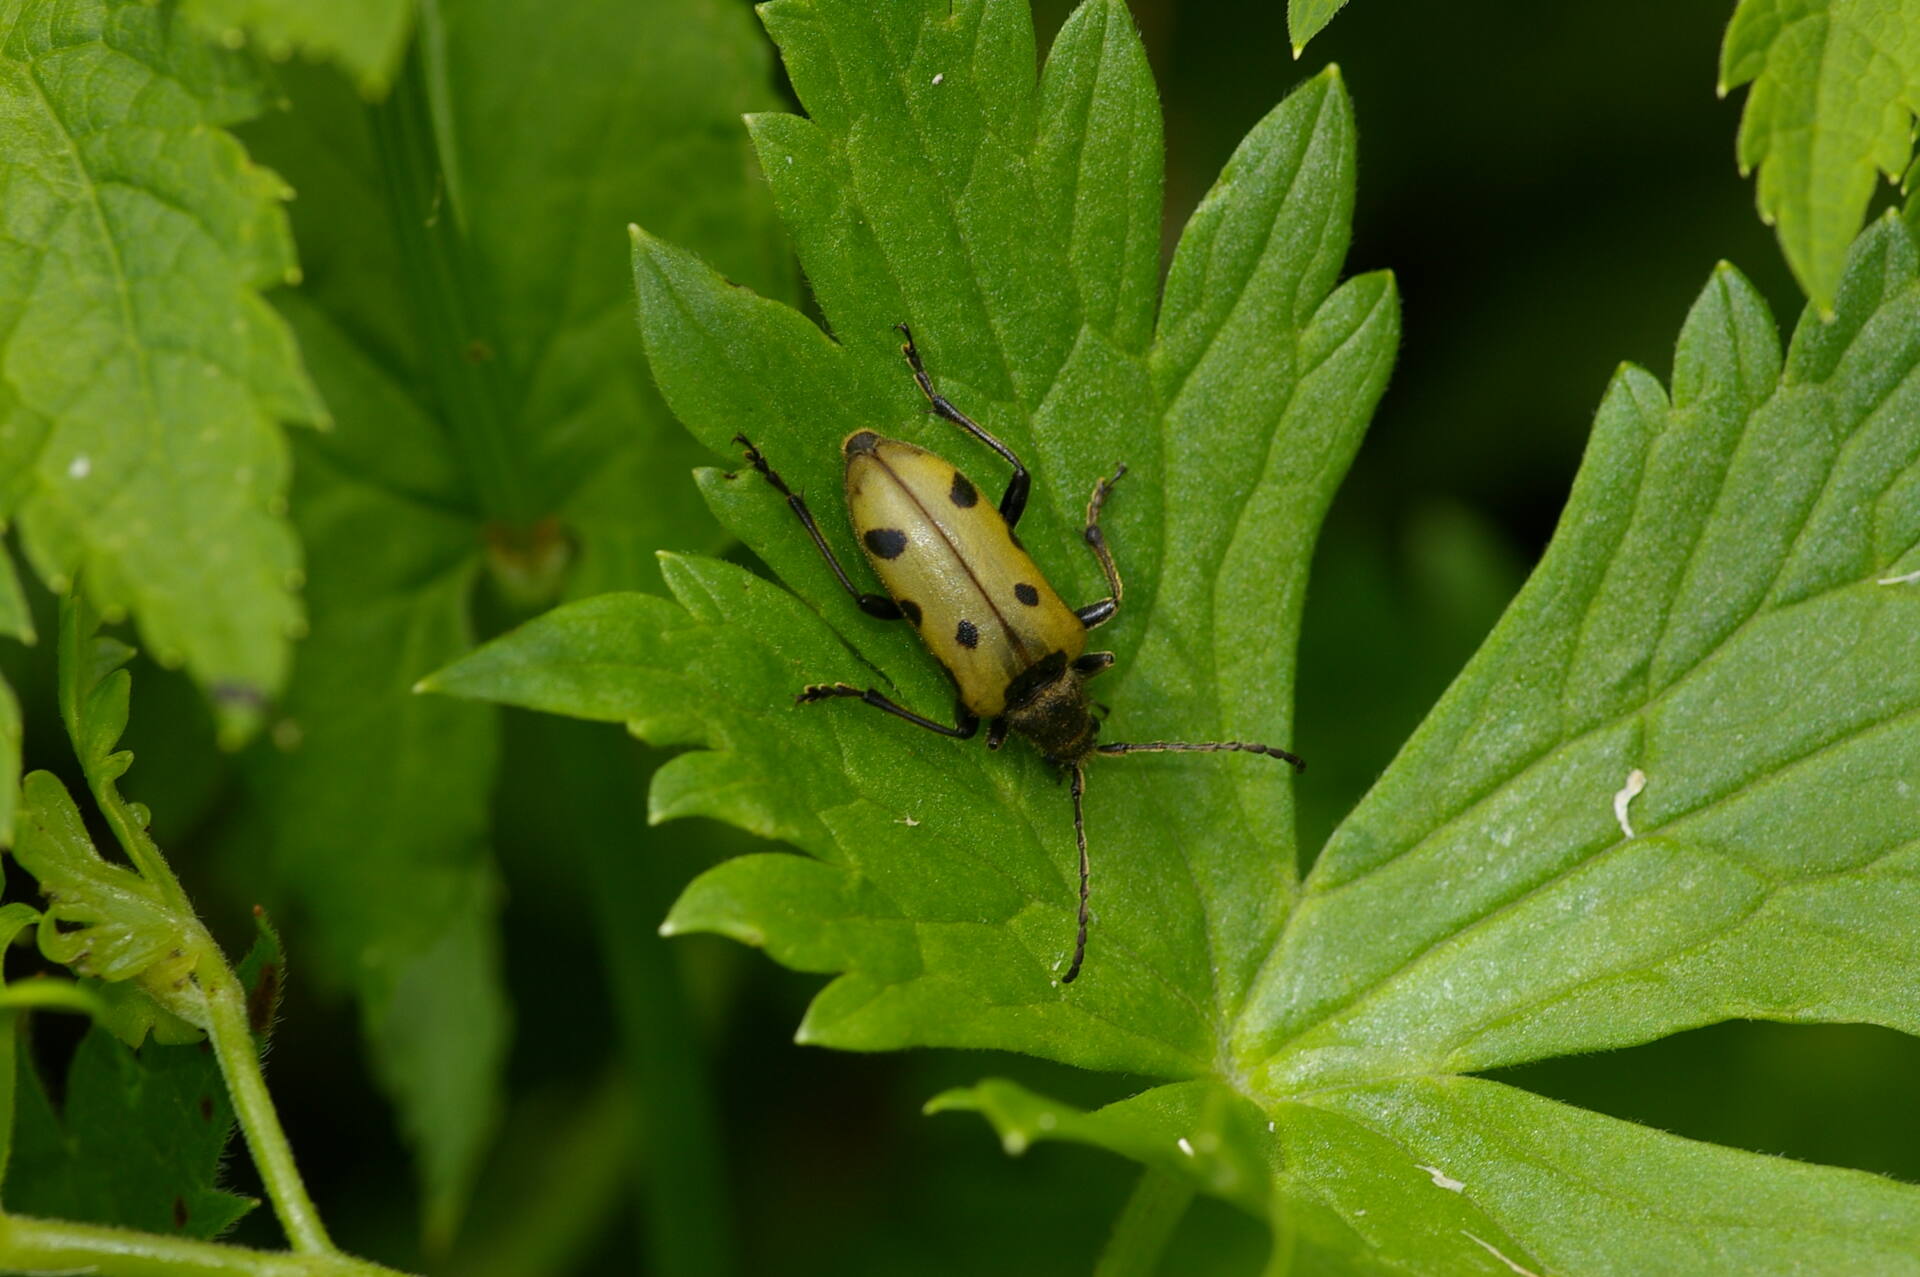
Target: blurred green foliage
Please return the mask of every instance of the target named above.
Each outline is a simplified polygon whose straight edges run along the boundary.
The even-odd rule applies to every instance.
[[[1045,1144],[1014,1161],[971,1119],[918,1116],[926,1098],[993,1073],[1080,1110],[1123,1099],[1148,1083],[1002,1055],[842,1056],[790,1041],[818,982],[702,937],[665,944],[654,927],[700,870],[760,845],[699,820],[647,828],[645,787],[660,758],[609,729],[410,696],[411,681],[557,597],[659,587],[652,550],[726,550],[685,472],[708,455],[674,427],[654,389],[632,321],[624,225],[636,220],[765,295],[798,296],[739,114],[794,106],[763,35],[735,0],[427,6],[410,46],[409,5],[206,0],[160,6],[0,3],[6,102],[36,101],[24,51],[76,13],[109,13],[129,55],[160,77],[137,99],[47,81],[89,156],[140,195],[240,201],[259,238],[200,273],[191,254],[154,264],[139,325],[88,335],[114,357],[170,344],[175,316],[193,316],[184,348],[224,359],[217,325],[239,312],[266,353],[234,373],[255,399],[165,401],[144,420],[162,432],[214,420],[278,450],[268,417],[315,416],[269,338],[278,322],[247,299],[286,265],[268,168],[299,192],[286,208],[304,282],[272,294],[337,429],[293,434],[287,511],[249,489],[244,510],[168,493],[173,552],[112,580],[145,634],[180,635],[187,676],[137,661],[127,781],[209,926],[234,948],[257,901],[285,910],[294,977],[268,1077],[311,1185],[338,1239],[386,1262],[446,1272],[836,1272],[1088,1272],[1133,1184],[1119,1159]],[[1133,2],[1167,128],[1162,256],[1236,143],[1289,90],[1337,59],[1354,101],[1360,160],[1349,273],[1392,268],[1405,314],[1394,377],[1320,537],[1303,614],[1294,743],[1313,760],[1295,813],[1304,862],[1379,775],[1500,614],[1553,529],[1607,379],[1623,357],[1667,375],[1674,334],[1715,261],[1736,262],[1787,328],[1801,296],[1734,160],[1743,103],[1713,96],[1731,6],[1551,6],[1293,5],[1295,21],[1327,22],[1296,63],[1282,5]],[[1901,1116],[1920,1045],[1885,1028],[1734,1023],[1629,1049],[1498,1070],[1497,1079],[1697,1139],[1920,1180],[1920,1142]],[[59,327],[13,327],[38,257],[1,258],[0,509],[20,511],[6,548],[42,574],[20,590],[0,557],[0,634],[44,636],[36,647],[1,641],[0,773],[9,773],[17,691],[26,763],[82,783],[58,723],[47,590],[110,523],[70,494],[123,460],[140,510],[165,466],[89,416],[76,393],[116,383],[59,354]],[[241,607],[219,602],[243,578],[193,550],[228,516],[268,529],[244,546],[260,576],[285,567],[284,528],[299,533],[310,631],[278,696],[291,606],[280,578]],[[1177,1228],[1163,1272],[1257,1273],[1266,1238],[1244,1215],[1203,1199]],[[48,206],[22,197],[61,149],[22,163],[19,132],[0,137],[8,216]],[[33,1042],[39,1079],[75,1077],[72,1024],[42,1015]],[[69,451],[9,466],[54,427],[102,434],[79,477]],[[154,109],[207,169],[126,143]],[[1838,270],[1786,250],[1815,295]],[[238,759],[215,748],[258,718],[264,735]],[[279,1245],[269,1212],[254,1211],[236,1236]],[[31,880],[8,858],[5,899],[36,899]],[[1041,49],[1070,6],[1040,0]],[[241,1156],[228,1186],[259,1197]],[[277,483],[270,457],[247,482]]]

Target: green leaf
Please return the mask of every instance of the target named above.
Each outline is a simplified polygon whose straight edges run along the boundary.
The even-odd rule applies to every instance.
[[[499,1118],[501,1078],[509,1042],[509,1015],[502,987],[499,890],[490,876],[472,874],[440,886],[444,892],[463,891],[449,902],[430,902],[440,929],[425,948],[379,965],[359,982],[367,1035],[377,1078],[401,1111],[403,1132],[416,1149],[426,1196],[424,1231],[431,1246],[446,1247],[459,1224],[475,1174]]]
[[[1507,1086],[1467,1077],[1430,1077],[1336,1088],[1267,1106],[1264,1114],[1224,1087],[1193,1082],[1159,1087],[1090,1114],[999,1080],[935,1098],[929,1111],[976,1110],[989,1118],[1012,1154],[1044,1140],[1077,1142],[1115,1151],[1273,1219],[1277,1246],[1269,1271],[1494,1272],[1913,1272],[1920,1242],[1920,1196],[1912,1187],[1864,1173],[1816,1166],[1699,1143],[1550,1101]]]
[[[1332,19],[1346,4],[1348,0],[1288,0],[1288,26],[1294,58],[1298,58],[1310,40],[1328,25]]]
[[[917,38],[856,5],[780,3],[764,10],[812,119],[757,117],[751,123],[762,161],[839,345],[796,313],[730,286],[690,255],[641,233],[634,256],[653,371],[680,417],[715,450],[743,429],[804,492],[839,487],[834,441],[852,423],[873,424],[966,456],[951,427],[927,420],[889,324],[910,317],[941,388],[1033,463],[1037,486],[1021,534],[1071,596],[1092,596],[1100,580],[1077,535],[1088,487],[1123,457],[1133,469],[1110,506],[1109,533],[1131,585],[1113,637],[1122,665],[1102,682],[1116,736],[1287,740],[1293,640],[1313,533],[1389,367],[1398,324],[1390,280],[1368,276],[1334,290],[1353,195],[1351,109],[1335,74],[1310,81],[1254,130],[1186,231],[1153,323],[1154,217],[1139,190],[1159,188],[1158,115],[1131,21],[1118,3],[1087,4],[1067,23],[1037,84],[1023,10],[924,5]],[[1257,760],[1157,760],[1094,768],[1089,794],[1098,915],[1088,973],[1067,997],[1056,981],[1073,939],[1077,868],[1066,796],[1035,757],[908,739],[872,714],[791,704],[804,682],[871,678],[849,641],[907,704],[940,713],[952,692],[909,632],[863,618],[840,596],[778,497],[756,478],[703,474],[701,484],[719,516],[814,606],[734,569],[694,557],[665,560],[679,605],[617,596],[564,609],[436,676],[436,689],[626,722],[650,742],[709,746],[664,766],[652,787],[653,817],[708,814],[799,845],[821,864],[762,856],[724,866],[692,888],[668,926],[749,936],[798,966],[843,972],[807,1015],[807,1040],[869,1049],[922,1042],[1021,1048],[1075,1062],[1189,1077],[1210,1069],[1241,991],[1285,915],[1294,860],[1287,777]],[[847,543],[843,514],[820,506],[829,537]]]
[[[1753,82],[1753,88],[1740,126],[1738,156],[1743,174],[1758,169],[1757,200],[1763,221],[1775,226],[1790,267],[1814,304],[1830,315],[1849,245],[1859,230],[1879,174],[1897,181],[1909,163],[1915,112],[1920,112],[1920,3],[1915,0],[1742,0],[1729,26],[1720,57],[1719,93]]]
[[[230,47],[239,47],[250,39],[270,58],[284,62],[295,50],[313,59],[330,59],[352,76],[364,95],[375,98],[385,92],[392,79],[412,26],[413,6],[403,0],[334,0],[326,4],[303,3],[299,0],[186,0],[183,11]]]
[[[4,987],[4,960],[10,948],[21,933],[39,920],[39,912],[21,901],[0,905],[0,987]]]
[[[431,43],[406,65],[387,104],[370,108],[334,78],[292,66],[285,77],[295,109],[250,128],[248,141],[302,190],[291,211],[308,268],[305,287],[279,298],[339,424],[297,445],[294,514],[309,553],[312,625],[273,737],[246,761],[251,801],[236,847],[267,847],[293,923],[311,937],[316,972],[342,972],[361,1001],[374,1067],[420,1157],[430,1231],[443,1239],[456,1221],[496,1117],[509,1033],[496,932],[500,904],[486,840],[499,749],[497,715],[485,708],[412,695],[414,682],[476,641],[472,618],[507,593],[513,609],[611,588],[658,588],[652,550],[672,538],[715,549],[723,540],[690,486],[660,478],[685,472],[700,454],[672,422],[648,375],[623,273],[624,223],[637,212],[660,220],[772,293],[791,292],[791,269],[773,236],[766,187],[752,176],[737,116],[773,100],[768,59],[745,10],[698,0],[639,7],[611,0],[554,8],[490,0],[447,7]],[[337,837],[339,812],[356,812],[356,838]]]
[[[0,154],[0,186],[13,220],[0,252],[0,464],[0,519],[17,514],[24,552],[43,580],[58,593],[77,577],[93,601],[112,616],[130,610],[158,660],[185,666],[212,697],[228,739],[243,737],[285,677],[289,642],[300,626],[298,548],[284,514],[288,465],[278,420],[322,422],[325,413],[301,368],[290,334],[257,291],[296,276],[278,176],[253,164],[225,128],[260,108],[259,85],[245,57],[209,49],[166,9],[127,0],[11,0],[0,13],[0,110],[10,122]]]
[[[1672,394],[1631,366],[1616,376],[1555,543],[1494,633],[1376,787],[1331,838],[1240,1020],[1235,1075],[1266,1103],[1302,1194],[1333,1202],[1326,1245],[1412,1262],[1438,1229],[1468,1234],[1532,1270],[1644,1272],[1650,1264],[1775,1272],[1824,1265],[1887,1271],[1909,1261],[1920,1226],[1920,1192],[1868,1176],[1765,1159],[1675,1140],[1456,1075],[1544,1056],[1628,1045],[1717,1020],[1863,1021],[1920,1031],[1910,975],[1920,958],[1911,868],[1920,804],[1912,763],[1920,753],[1920,674],[1910,657],[1920,551],[1920,408],[1920,248],[1891,217],[1862,236],[1830,324],[1808,311],[1783,361],[1765,304],[1737,272],[1722,266],[1694,306],[1676,352]],[[1433,1167],[1465,1187],[1420,1199],[1446,1216],[1400,1233],[1412,1207],[1379,1208],[1395,1164]],[[1594,1196],[1593,1165],[1634,1165],[1634,1178]],[[1654,1202],[1691,1204],[1646,1231],[1627,1227]]]
[[[225,1231],[257,1203],[218,1187],[222,1158],[233,1129],[233,1116],[213,1053],[203,1048],[153,1044],[132,1051],[103,1028],[94,1028],[80,1041],[62,1089],[63,1100],[56,1111],[22,1043],[12,1165],[0,1192],[9,1211],[116,1225],[162,1234],[209,1238]]]
[[[1274,1176],[1267,1119],[1253,1103],[1224,1087],[1203,1081],[1157,1087],[1092,1113],[1083,1113],[1004,1080],[992,1079],[974,1087],[946,1092],[927,1102],[926,1112],[974,1111],[994,1125],[1008,1154],[1021,1155],[1039,1141],[1071,1141],[1104,1148],[1155,1169],[1197,1182],[1201,1187],[1260,1216],[1268,1211]]]
[[[48,903],[39,925],[39,945],[46,957],[84,975],[112,982],[133,979],[162,990],[188,977],[202,954],[184,949],[180,941],[187,923],[170,905],[159,888],[130,869],[103,860],[93,846],[79,812],[61,781],[50,773],[37,771],[25,777],[15,858],[37,882]]]
[[[911,638],[852,609],[776,497],[751,473],[701,476],[714,509],[797,593],[711,559],[666,557],[672,601],[617,594],[556,610],[433,676],[435,690],[618,722],[655,744],[693,746],[655,776],[652,816],[710,815],[801,849],[722,864],[688,888],[666,928],[731,934],[795,968],[836,974],[806,1015],[802,1039],[861,1050],[924,1044],[1013,1049],[1175,1083],[1087,1118],[997,1089],[967,1097],[1031,1139],[1049,1128],[1116,1149],[1274,1220],[1282,1251],[1308,1268],[1634,1272],[1722,1263],[1738,1271],[1901,1270],[1920,1235],[1920,1191],[1872,1177],[1693,1144],[1460,1075],[1544,1056],[1622,1046],[1727,1018],[1872,1022],[1920,1032],[1912,863],[1920,821],[1920,665],[1912,661],[1920,556],[1920,248],[1892,218],[1860,239],[1830,323],[1809,311],[1784,357],[1767,307],[1730,266],[1716,271],[1685,324],[1669,392],[1641,369],[1618,373],[1553,546],[1484,646],[1299,884],[1284,779],[1250,759],[1142,760],[1093,768],[1088,792],[1097,918],[1085,976],[1066,990],[1051,979],[1072,941],[1074,854],[1063,798],[1037,759],[934,740],[854,706],[792,705],[807,681],[878,682],[909,706],[939,713],[944,688]],[[1096,581],[1071,544],[1086,484],[1151,430],[1162,443],[1114,498],[1109,535],[1131,585],[1114,634],[1113,735],[1287,738],[1293,639],[1310,540],[1392,353],[1392,288],[1368,277],[1334,290],[1351,192],[1352,138],[1337,77],[1310,81],[1253,133],[1183,235],[1144,360],[1124,343],[1126,307],[1078,278],[1052,190],[1132,192],[1114,177],[1073,185],[1038,181],[1018,7],[929,5],[916,32],[838,4],[784,2],[765,10],[811,121],[754,120],[755,138],[835,339],[640,232],[635,272],[651,362],[674,410],[716,451],[743,429],[802,492],[836,490],[835,438],[857,423],[965,454],[949,427],[919,420],[884,321],[911,318],[941,389],[1036,465],[1027,546],[1075,588]],[[1113,8],[1096,2],[1076,14],[1058,49],[1090,48],[1077,29]],[[844,516],[825,499],[815,508],[829,541],[850,547]]]
[[[127,722],[131,680],[123,666],[134,650],[94,631],[98,620],[83,600],[68,596],[61,606],[58,688],[62,717],[93,797],[132,868],[101,858],[81,815],[62,781],[46,771],[29,774],[22,786],[14,858],[35,880],[48,905],[39,918],[38,939],[42,954],[83,976],[81,1008],[132,1047],[151,1030],[168,1042],[190,1041],[206,1023],[204,998],[194,974],[225,963],[153,841],[147,808],[123,799],[116,784],[132,764],[132,753],[116,749]]]
[[[1720,1019],[1860,1020],[1920,1031],[1920,1006],[1905,975],[1920,956],[1906,867],[1920,820],[1920,789],[1909,780],[1920,739],[1920,672],[1909,651],[1919,593],[1901,579],[1920,564],[1920,394],[1901,383],[1920,357],[1920,253],[1899,222],[1885,219],[1861,239],[1832,324],[1808,314],[1783,364],[1767,307],[1739,273],[1721,266],[1695,305],[1678,342],[1671,398],[1649,374],[1627,366],[1613,380],[1555,542],[1494,633],[1379,782],[1327,843],[1283,941],[1271,955],[1236,1035],[1236,1057],[1273,1093],[1333,1085],[1339,1078],[1470,1071],[1550,1055],[1635,1043]]]
[[[21,901],[0,906],[0,1023],[11,1025],[15,1012],[23,1010],[60,1010],[89,1016],[130,1045],[137,1045],[149,1031],[161,1028],[160,1037],[169,1037],[176,1026],[184,1033],[171,1039],[177,1042],[198,1040],[198,1031],[160,1010],[150,998],[126,987],[89,980],[77,982],[41,977],[9,984],[4,981],[4,962],[8,950],[26,929],[42,921],[41,913]],[[4,1134],[0,1134],[0,1181],[4,1180]],[[11,1068],[8,1060],[0,1060],[0,1071]],[[135,1005],[146,1008],[143,1017],[133,1011]],[[5,1103],[0,1101],[0,1116],[8,1111]],[[120,991],[132,995],[124,999],[116,996]],[[10,1083],[0,1078],[0,1090]]]

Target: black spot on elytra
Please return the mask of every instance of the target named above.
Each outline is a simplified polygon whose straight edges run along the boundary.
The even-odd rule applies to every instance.
[[[901,599],[896,601],[896,605],[904,617],[915,627],[919,627],[922,622],[922,611],[919,605],[911,600]]]
[[[956,507],[969,508],[978,502],[978,492],[972,483],[962,474],[956,471],[954,475],[949,495],[952,502]]]
[[[907,536],[902,530],[893,528],[874,528],[865,533],[864,540],[868,549],[878,558],[888,560],[898,557],[905,550],[907,543]]]
[[[1022,603],[1029,606],[1037,606],[1040,600],[1039,592],[1034,586],[1028,583],[1019,583],[1014,586],[1015,597]]]
[[[974,649],[977,645],[979,637],[977,628],[971,620],[961,619],[958,624],[956,632],[956,640],[963,648]]]

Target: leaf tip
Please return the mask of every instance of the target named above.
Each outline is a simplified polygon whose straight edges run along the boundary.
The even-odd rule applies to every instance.
[[[931,1097],[923,1104],[921,1112],[924,1117],[947,1112],[962,1111],[973,1111],[978,1107],[973,1101],[973,1094],[970,1088],[950,1088]]]

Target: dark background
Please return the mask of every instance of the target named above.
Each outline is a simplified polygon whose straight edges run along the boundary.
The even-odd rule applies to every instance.
[[[1360,133],[1359,196],[1349,272],[1392,268],[1401,286],[1404,337],[1394,378],[1324,533],[1305,621],[1297,747],[1314,761],[1299,789],[1305,857],[1381,770],[1496,617],[1550,537],[1607,378],[1627,359],[1665,376],[1685,309],[1722,258],[1749,274],[1789,330],[1802,301],[1732,159],[1742,93],[1723,103],[1713,93],[1720,39],[1733,5],[1626,0],[1604,7],[1495,0],[1465,6],[1358,0],[1294,62],[1279,0],[1209,3],[1133,0],[1163,94],[1168,134],[1168,244],[1243,133],[1304,77],[1337,60],[1354,97]],[[676,940],[661,963],[609,974],[581,901],[607,884],[567,849],[612,826],[641,844],[615,873],[647,930],[701,866],[746,847],[744,836],[696,822],[644,829],[645,753],[615,732],[512,715],[496,839],[510,894],[508,954],[518,1025],[511,1113],[467,1231],[435,1271],[483,1274],[634,1271],[640,1209],[619,1168],[659,1164],[613,1083],[607,981],[677,974],[686,996],[665,992],[661,1033],[696,1034],[708,1047],[743,1273],[1088,1273],[1133,1179],[1129,1165],[1087,1150],[1045,1146],[1011,1160],[977,1118],[919,1115],[935,1092],[998,1073],[1073,1102],[1098,1103],[1138,1090],[1144,1080],[1089,1076],[1011,1056],[928,1051],[869,1058],[798,1048],[790,1038],[818,981],[719,940]],[[1920,1180],[1920,1110],[1909,1099],[1920,1043],[1879,1029],[1731,1024],[1632,1050],[1536,1065],[1501,1075],[1535,1090],[1692,1137]],[[363,1066],[353,1013],[302,982],[296,935],[288,1001],[269,1075],[312,1189],[338,1241],[379,1259],[420,1266],[411,1166]],[[234,888],[195,851],[217,824],[220,769],[171,744],[205,723],[186,685],[143,664],[136,669],[134,790],[154,805],[176,863],[218,918]],[[1170,1249],[1169,1274],[1255,1273],[1264,1257],[1265,1230],[1226,1208],[1200,1202]],[[29,706],[29,767],[55,757],[46,702]],[[537,1194],[554,1194],[544,1238],[507,1223]],[[264,1208],[242,1227],[242,1239],[279,1244]],[[600,757],[601,775],[560,774],[556,758]],[[1069,6],[1042,0],[1042,46]],[[43,1032],[37,1050],[57,1061],[59,1031]],[[25,701],[46,684],[18,669]]]

